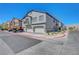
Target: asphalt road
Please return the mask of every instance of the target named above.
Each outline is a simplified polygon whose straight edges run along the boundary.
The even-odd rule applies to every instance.
[[[50,40],[44,41],[34,46],[19,53],[17,54],[26,55],[79,55],[79,31],[75,31],[77,32],[73,32],[69,33],[69,34],[68,38],[59,40],[55,39],[57,40]]]
[[[7,32],[0,32],[0,53],[1,55],[5,55],[10,54],[8,55],[13,54],[14,54],[18,53],[23,50],[26,49],[30,48],[32,46],[41,42],[40,40],[33,39],[21,36],[12,34]]]
[[[64,44],[64,45],[60,54],[67,55],[79,55],[79,31],[75,31],[77,32],[73,32],[69,33],[69,36],[67,40]]]
[[[22,36],[12,34],[5,32],[0,32],[0,54],[3,55],[3,54],[8,55],[9,53],[9,55],[13,54],[24,55],[79,55],[79,31],[75,31],[77,32],[73,32],[69,33],[69,34],[68,38],[62,39],[58,39],[54,40],[56,39],[52,40],[54,39],[51,40],[51,39],[44,41],[42,41],[34,39],[29,38]]]

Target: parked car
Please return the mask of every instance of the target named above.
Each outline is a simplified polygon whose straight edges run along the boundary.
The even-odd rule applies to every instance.
[[[13,27],[12,32],[16,33],[18,31],[16,30],[18,29],[14,28]]]
[[[0,30],[4,31],[4,29],[2,27]]]
[[[22,27],[21,26],[18,30],[19,32],[23,32],[24,31]]]
[[[11,29],[7,30],[10,32],[13,30]]]

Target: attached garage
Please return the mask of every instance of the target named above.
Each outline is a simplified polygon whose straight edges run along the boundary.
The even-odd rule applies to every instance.
[[[35,33],[45,33],[45,28],[42,26],[38,26],[40,27],[35,27],[34,30]]]

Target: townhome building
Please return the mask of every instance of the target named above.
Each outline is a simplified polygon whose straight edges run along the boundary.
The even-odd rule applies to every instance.
[[[6,22],[5,24],[7,31],[10,27],[10,22]]]
[[[6,22],[1,25],[3,29],[8,30],[8,29],[10,26],[10,22]]]
[[[17,28],[17,29],[21,27],[22,27],[22,21],[16,18],[13,18],[10,22],[10,28]]]
[[[46,12],[43,12],[32,10],[26,14],[22,19],[22,24],[25,32],[29,32],[40,33],[53,32],[57,32],[55,31],[62,30],[64,28],[64,24],[58,20],[54,17],[50,15],[50,14]]]
[[[79,31],[79,24],[73,24],[71,25],[66,25],[67,29],[68,31],[70,27],[71,28],[72,28]]]

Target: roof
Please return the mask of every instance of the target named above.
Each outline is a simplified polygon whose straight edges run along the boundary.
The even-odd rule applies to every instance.
[[[16,19],[20,21],[23,21],[17,18],[13,18],[10,22],[11,22]]]
[[[26,18],[29,13],[34,11],[35,12],[44,13],[46,12],[43,12],[35,10],[30,10],[30,11],[25,14],[25,15],[21,20],[25,18],[25,16]]]
[[[27,13],[22,19],[25,19],[23,18],[27,17],[28,13],[35,11],[34,12],[44,13],[48,15],[58,21],[60,20],[58,20],[53,16],[51,15],[47,12],[39,11],[35,10],[31,10],[28,12]]]
[[[48,15],[52,18],[61,23],[62,24],[64,24],[53,16],[51,15],[47,12],[45,12],[37,10],[31,10],[28,12],[27,13],[21,20],[22,20],[26,17],[27,17],[29,13],[34,11],[35,12],[44,13]]]

